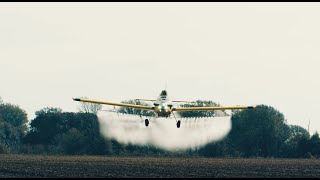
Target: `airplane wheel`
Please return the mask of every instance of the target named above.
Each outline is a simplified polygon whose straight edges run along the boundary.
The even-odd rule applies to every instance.
[[[148,126],[149,124],[149,120],[147,119],[145,119],[145,126]]]
[[[181,121],[178,121],[177,124],[177,128],[180,128]]]

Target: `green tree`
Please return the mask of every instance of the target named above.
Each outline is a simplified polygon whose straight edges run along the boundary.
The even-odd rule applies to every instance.
[[[289,125],[290,129],[290,134],[289,138],[285,141],[282,151],[283,156],[286,157],[299,157],[298,149],[298,145],[301,140],[304,139],[308,140],[310,136],[307,130],[300,126],[296,125]]]
[[[21,132],[11,124],[0,119],[0,153],[8,153],[17,151],[19,149],[21,141]]]
[[[111,139],[112,149],[113,154],[118,155],[127,155],[126,146],[126,145],[120,143],[113,139]]]
[[[150,118],[150,116],[154,117],[155,115],[155,113],[151,110],[141,109],[126,107],[120,107],[118,110],[119,113],[130,114],[145,116],[149,116]],[[152,106],[149,104],[145,103],[138,100],[129,100],[127,101],[122,101],[122,103],[138,105],[148,106]]]
[[[80,102],[79,101],[80,105],[78,108],[80,112],[86,113],[90,113],[97,114],[99,110],[100,111],[102,109],[102,105],[101,104],[93,103],[84,102]],[[81,99],[89,99],[86,97],[81,97]]]
[[[299,140],[297,146],[297,157],[306,157],[307,153],[310,152],[310,148],[311,149],[309,145],[309,137],[305,136],[302,136]]]
[[[28,121],[26,112],[18,106],[17,105],[13,105],[9,103],[4,103],[0,104],[0,119],[2,119],[4,121],[9,123],[15,127],[19,128],[19,131],[20,129],[22,133],[25,133],[27,129],[27,123]]]
[[[199,152],[199,155],[207,157],[223,157],[228,155],[229,151],[228,143],[228,139],[224,139],[224,140],[218,142],[212,143],[210,143],[199,149],[198,154]]]
[[[25,134],[27,130],[27,115],[25,111],[18,106],[7,103],[0,102],[0,153],[5,153],[16,152],[20,149],[21,141],[22,138]]]
[[[309,143],[310,151],[309,151],[313,156],[320,157],[320,138],[318,132],[316,132],[310,139],[308,143]]]
[[[299,135],[304,135],[308,137],[310,137],[310,136],[307,130],[304,128],[298,125],[289,125],[290,129],[290,137],[293,137]]]
[[[80,131],[75,128],[71,128],[65,133],[63,133],[60,137],[58,134],[57,139],[57,140],[63,148],[66,153],[69,154],[85,154],[86,152],[86,146],[85,144],[87,140],[88,142],[87,137],[85,137]]]
[[[220,110],[218,111],[184,111],[178,112],[181,117],[213,117],[219,115],[226,115],[226,113],[224,110]],[[207,101],[197,100],[196,102],[192,103],[181,104],[180,107],[220,107],[220,104],[216,103],[212,101]]]
[[[319,135],[316,131],[316,133],[309,138],[309,139],[306,137],[303,138],[299,141],[297,150],[300,157],[307,157],[308,154],[312,154],[311,155],[316,157],[320,156],[320,140]]]
[[[24,143],[34,145],[41,144],[47,147],[54,145],[58,149],[62,149],[63,153],[72,154],[106,154],[111,153],[111,143],[101,137],[99,130],[99,125],[98,120],[96,115],[92,113],[79,113],[61,112],[60,109],[54,108],[45,108],[37,112],[35,119],[32,120],[30,124],[31,127],[29,132],[24,139]]]
[[[61,108],[51,107],[46,107],[40,110],[35,112],[35,115],[38,116],[42,114],[53,113],[62,113],[62,109]]]
[[[232,129],[229,135],[234,146],[240,152],[245,156],[255,156],[272,157],[276,157],[281,156],[280,152],[284,145],[284,142],[289,138],[290,134],[290,129],[285,120],[284,115],[272,107],[265,105],[259,105],[255,109],[251,110],[247,110],[237,111],[232,115]]]

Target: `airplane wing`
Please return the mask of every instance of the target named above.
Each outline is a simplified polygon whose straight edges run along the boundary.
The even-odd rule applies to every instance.
[[[185,107],[177,108],[173,108],[172,111],[202,111],[219,110],[225,110],[242,109],[253,109],[257,107],[254,106],[233,106],[229,107]]]
[[[110,105],[117,106],[121,106],[133,108],[143,109],[152,110],[155,108],[151,106],[149,106],[135,105],[131,104],[119,103],[108,102],[100,101],[85,99],[75,98],[72,99],[75,101],[86,102],[100,104]]]

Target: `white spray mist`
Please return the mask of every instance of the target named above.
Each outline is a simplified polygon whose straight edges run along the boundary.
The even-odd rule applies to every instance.
[[[172,151],[179,150],[184,150],[203,146],[209,143],[218,141],[224,138],[231,130],[231,120],[230,116],[220,117],[196,118],[182,118],[180,128],[176,128],[176,122],[174,118],[151,118],[150,123],[148,127],[145,126],[144,119],[136,115],[123,114],[112,112],[99,112],[98,116],[100,127],[100,131],[103,136],[116,140],[121,143],[127,144],[144,145],[152,145],[163,149]]]

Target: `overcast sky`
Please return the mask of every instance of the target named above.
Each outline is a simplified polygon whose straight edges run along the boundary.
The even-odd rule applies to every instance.
[[[156,98],[167,83],[168,96],[175,100],[211,100],[226,106],[233,105],[255,105],[264,104],[269,105],[283,113],[289,124],[296,124],[306,128],[310,119],[310,133],[320,132],[320,70],[320,3],[269,3],[265,2],[247,3],[159,3],[52,3],[0,3],[0,95],[3,101],[18,105],[27,111],[29,120],[35,117],[34,112],[45,107],[59,107],[66,111],[77,111],[78,102],[73,101],[72,97],[86,96],[92,99],[117,102],[137,98]]]

